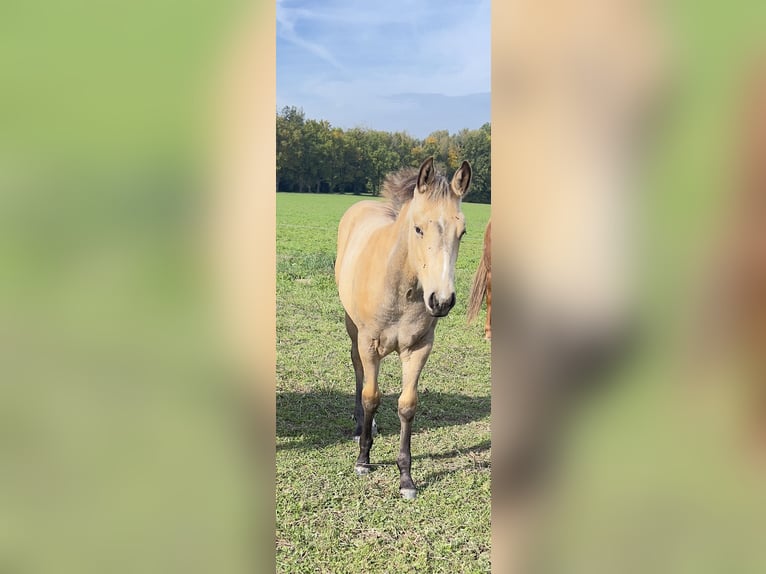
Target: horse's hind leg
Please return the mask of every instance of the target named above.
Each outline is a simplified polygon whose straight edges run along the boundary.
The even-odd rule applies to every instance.
[[[400,355],[402,366],[402,391],[398,403],[398,412],[401,426],[400,437],[400,450],[397,460],[397,465],[400,471],[400,493],[403,498],[412,499],[416,498],[417,490],[411,475],[411,440],[412,426],[418,402],[417,383],[422,370],[432,349],[432,339],[426,341],[419,347],[403,351]]]
[[[361,398],[364,377],[363,368],[358,347],[358,329],[346,312],[345,320],[347,331],[351,340],[351,358],[355,374],[356,389],[355,396],[354,418],[356,426],[354,433],[354,438],[357,442],[361,434],[364,415]]]

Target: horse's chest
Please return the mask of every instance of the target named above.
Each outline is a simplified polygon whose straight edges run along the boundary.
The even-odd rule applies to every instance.
[[[411,316],[403,315],[398,321],[394,322],[383,329],[380,334],[378,346],[378,350],[381,355],[387,355],[394,351],[400,352],[404,349],[410,348],[415,346],[427,336],[433,329],[437,319],[422,313],[415,316]]]

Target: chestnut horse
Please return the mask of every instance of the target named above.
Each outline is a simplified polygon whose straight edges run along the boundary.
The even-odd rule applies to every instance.
[[[467,311],[469,325],[476,317],[481,307],[482,300],[486,299],[487,308],[485,326],[484,330],[486,339],[491,341],[491,231],[491,220],[486,227],[484,237],[483,254],[474,276],[469,296]]]
[[[707,263],[709,276],[701,281],[700,300],[695,307],[696,318],[691,325],[693,332],[690,338],[696,346],[693,357],[696,367],[693,378],[700,377],[732,362],[737,364],[735,378],[740,379],[747,392],[747,438],[759,460],[766,456],[766,231],[763,224],[766,219],[766,106],[766,59],[748,76],[739,123],[735,179],[724,217],[715,239],[714,250]]]
[[[742,146],[739,191],[739,201],[735,208],[735,219],[732,223],[732,239],[729,246],[732,265],[726,270],[731,284],[729,303],[735,332],[734,337],[742,354],[747,374],[750,410],[749,421],[760,456],[766,455],[766,231],[763,226],[766,215],[766,101],[766,61],[762,61],[753,73],[744,108]]]
[[[382,398],[377,382],[381,359],[395,351],[399,354],[402,366],[402,391],[397,404],[401,427],[397,465],[400,471],[400,494],[407,499],[416,498],[416,487],[411,476],[410,444],[412,425],[418,401],[417,386],[420,374],[432,349],[435,328],[439,318],[446,316],[455,304],[454,272],[460,241],[466,230],[461,204],[471,179],[471,167],[465,160],[450,181],[435,171],[433,158],[428,158],[419,168],[402,170],[387,177],[382,189],[386,202],[367,200],[356,203],[347,210],[339,224],[335,275],[341,301],[345,310],[345,323],[351,342],[351,356],[356,378],[355,435],[359,437],[359,454],[354,467],[358,475],[368,474],[370,467],[370,452],[373,441],[373,419]]]

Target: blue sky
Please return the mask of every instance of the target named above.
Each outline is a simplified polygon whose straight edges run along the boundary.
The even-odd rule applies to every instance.
[[[438,129],[447,129],[452,133],[464,127],[473,129],[490,120],[490,0],[326,0],[277,0],[277,104],[280,109],[287,105],[301,107],[309,118],[324,119],[341,128],[360,126],[389,131],[403,130],[421,138]]]

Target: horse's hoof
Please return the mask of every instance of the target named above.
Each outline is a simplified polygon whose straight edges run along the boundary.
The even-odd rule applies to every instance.
[[[401,488],[400,493],[403,499],[407,499],[409,500],[416,499],[417,495],[417,493],[416,489],[412,488]]]
[[[355,465],[354,469],[356,474],[360,476],[366,475],[369,474],[370,470],[368,466],[362,465]]]
[[[354,441],[358,443],[359,442],[361,437],[359,436],[361,435],[355,435],[353,438]]]

